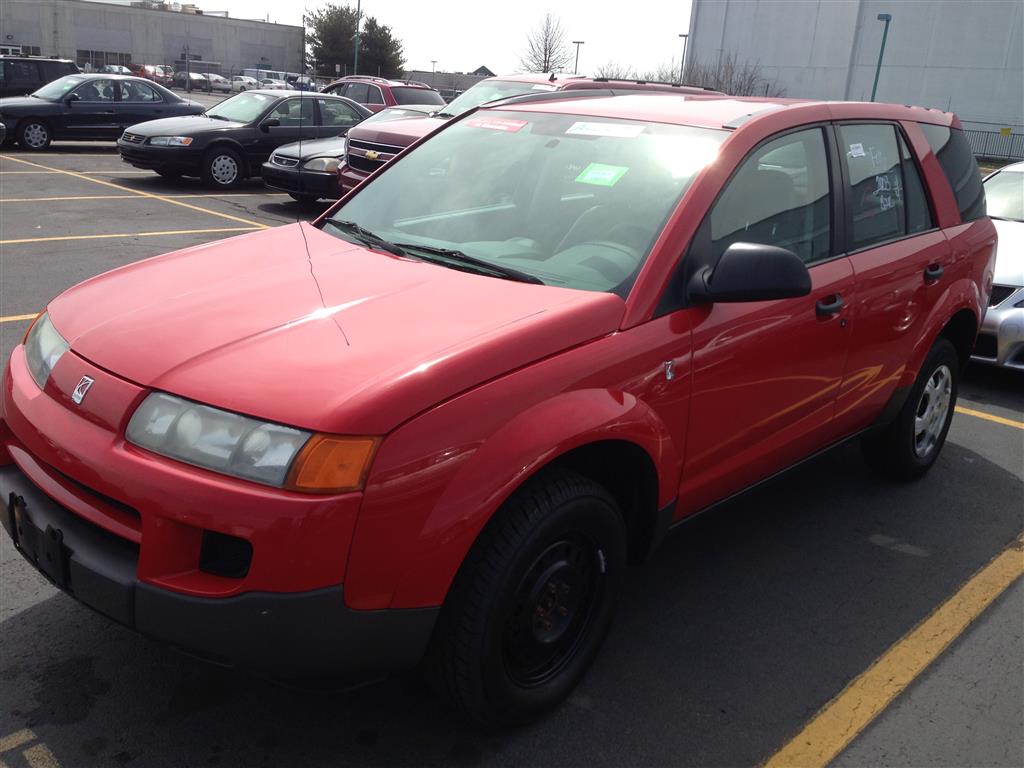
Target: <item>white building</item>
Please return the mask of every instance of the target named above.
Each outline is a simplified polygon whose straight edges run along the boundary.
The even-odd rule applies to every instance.
[[[758,62],[766,79],[776,81],[789,97],[840,100],[869,100],[885,24],[876,17],[883,13],[892,14],[875,100],[940,108],[958,113],[966,128],[998,132],[1009,128],[1015,134],[1024,132],[1024,1],[1016,0],[693,0],[687,61],[713,62],[722,54],[734,53],[740,61]]]

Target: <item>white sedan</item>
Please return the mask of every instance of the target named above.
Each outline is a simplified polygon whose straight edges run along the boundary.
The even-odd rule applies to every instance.
[[[997,257],[992,294],[972,358],[976,361],[1024,371],[1024,161],[1003,168],[986,177],[984,183],[988,214],[993,220],[998,233]]]
[[[260,81],[260,87],[263,89],[271,89],[290,90],[289,86],[285,81],[281,80],[267,78]]]
[[[254,78],[246,76],[233,76],[231,79],[231,90],[234,92],[243,92],[247,90],[256,89],[260,87],[260,83]]]
[[[207,75],[209,82],[211,91],[231,92],[232,88],[231,83],[226,77],[211,73]]]

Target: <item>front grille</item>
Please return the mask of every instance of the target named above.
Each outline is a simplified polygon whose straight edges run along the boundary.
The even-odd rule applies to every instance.
[[[350,153],[346,159],[347,164],[352,168],[359,171],[367,173],[373,173],[384,164],[382,161],[372,161],[365,158]]]
[[[991,359],[996,359],[998,355],[997,339],[994,335],[982,333],[977,338],[976,345],[974,351],[974,355],[984,358]]]
[[[144,138],[142,135],[126,132],[125,131],[122,138],[126,143],[141,144],[144,142]]]
[[[989,306],[997,306],[1011,296],[1018,289],[1014,286],[994,285],[990,299]]]
[[[285,157],[287,156],[274,155],[271,162],[275,165],[288,168],[297,166],[299,161],[297,158]]]
[[[351,139],[347,141],[346,162],[348,166],[363,173],[373,173],[405,148],[397,146],[363,141],[356,139]]]

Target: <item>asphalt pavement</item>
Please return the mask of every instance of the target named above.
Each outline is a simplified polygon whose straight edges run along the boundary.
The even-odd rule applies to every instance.
[[[342,766],[355,765],[548,766],[745,766],[765,762],[846,687],[1024,532],[1024,376],[971,366],[962,384],[960,405],[976,415],[958,412],[940,460],[925,479],[905,486],[881,480],[866,469],[854,443],[842,447],[677,530],[647,565],[631,572],[616,623],[595,667],[565,705],[537,725],[489,733],[469,727],[445,710],[414,675],[402,675],[352,691],[292,689],[198,662],[113,624],[59,593],[17,555],[5,535],[0,542],[0,764],[7,766]],[[124,166],[109,145],[63,145],[43,154],[5,148],[0,159],[0,354],[5,361],[33,315],[54,295],[87,277],[146,257],[317,214],[253,180],[232,194],[211,193],[194,180],[171,181]],[[835,765],[1024,766],[1024,589],[1019,581],[992,604],[837,757]]]

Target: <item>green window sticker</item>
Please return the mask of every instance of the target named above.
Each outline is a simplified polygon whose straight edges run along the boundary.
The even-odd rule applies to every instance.
[[[608,165],[599,163],[591,163],[576,177],[575,181],[579,183],[610,187],[614,186],[628,171],[628,167]]]

